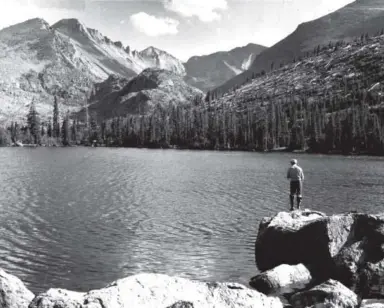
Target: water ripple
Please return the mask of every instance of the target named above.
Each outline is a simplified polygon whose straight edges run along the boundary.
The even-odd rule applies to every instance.
[[[231,153],[124,149],[47,149],[30,150],[22,149],[0,149],[0,163],[3,168],[0,176],[0,266],[23,279],[35,293],[52,286],[84,291],[101,287],[114,279],[144,271],[163,273],[201,280],[234,281],[245,283],[257,272],[254,263],[254,243],[261,218],[289,208],[285,173],[290,157],[284,154]],[[304,168],[307,178],[304,188],[304,205],[331,213],[354,209],[362,211],[383,211],[384,191],[384,160],[379,158],[329,157],[300,155],[299,162]]]

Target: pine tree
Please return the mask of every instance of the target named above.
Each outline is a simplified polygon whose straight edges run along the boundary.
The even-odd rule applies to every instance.
[[[53,117],[53,121],[52,136],[55,138],[59,138],[60,136],[60,131],[59,114],[59,110],[57,97],[55,96],[54,100]]]
[[[89,126],[90,132],[90,136],[88,136],[92,139],[89,141],[94,142],[96,139],[96,142],[99,138],[98,137],[98,131],[97,116],[95,112],[91,113]],[[120,128],[123,130],[123,127]],[[120,138],[122,139],[122,135]]]
[[[71,132],[71,136],[72,142],[77,143],[77,124],[75,118],[72,122]]]
[[[40,121],[38,112],[36,111],[34,102],[32,101],[29,112],[27,116],[28,129],[29,129],[30,134],[33,139],[34,144],[38,144],[40,141]]]
[[[49,119],[47,129],[47,135],[50,139],[53,135],[52,124],[51,119]]]
[[[20,134],[20,128],[18,123],[16,122],[12,122],[11,127],[11,138],[12,142],[15,142],[19,140]]]
[[[42,123],[41,126],[41,137],[44,137],[45,135],[45,131],[46,133],[45,128],[45,123]]]
[[[68,146],[70,142],[69,122],[69,114],[67,111],[67,113],[63,120],[61,134],[62,132],[62,143],[64,146]]]
[[[205,102],[210,102],[211,100],[211,92],[209,91],[207,91],[205,98]]]

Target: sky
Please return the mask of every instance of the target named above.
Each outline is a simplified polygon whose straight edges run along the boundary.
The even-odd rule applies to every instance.
[[[132,50],[141,50],[149,46],[153,46],[166,51],[184,61],[193,56],[228,50],[253,43],[270,47],[294,31],[300,23],[315,19],[334,11],[354,1],[352,0],[0,0],[1,4],[0,17],[0,29],[36,17],[45,19],[48,23],[52,24],[63,18],[77,18],[89,27],[96,29],[114,41],[120,41],[126,46],[130,46]]]

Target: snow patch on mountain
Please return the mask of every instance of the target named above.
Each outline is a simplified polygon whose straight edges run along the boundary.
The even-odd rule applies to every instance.
[[[226,66],[230,69],[237,75],[242,73],[243,71],[233,66],[232,66],[225,61],[223,61]]]
[[[207,91],[216,87],[224,83],[234,77],[240,74],[250,66],[256,56],[266,49],[266,47],[254,44],[249,44],[245,46],[235,48],[229,51],[223,51],[203,56],[196,56],[192,57],[184,64],[187,72],[185,79],[189,84],[198,88],[204,91]]]
[[[253,61],[255,56],[254,53],[252,53],[247,57],[249,58],[244,59],[243,64],[242,62],[241,68],[243,71],[248,70],[251,65]]]

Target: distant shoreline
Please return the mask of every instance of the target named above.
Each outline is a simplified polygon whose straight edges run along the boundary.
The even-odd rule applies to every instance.
[[[324,152],[316,152],[305,150],[291,150],[280,148],[268,150],[246,149],[236,149],[214,148],[187,147],[171,146],[113,146],[99,145],[95,146],[87,145],[66,145],[68,146],[60,145],[38,145],[29,144],[21,146],[7,145],[2,147],[15,148],[19,148],[23,147],[28,148],[70,148],[74,147],[97,148],[116,148],[137,149],[160,150],[177,150],[184,151],[182,150],[197,151],[204,151],[227,152],[250,152],[267,154],[276,153],[289,153],[297,155],[307,154],[333,156],[353,156],[384,157],[384,154],[364,152],[356,152],[344,153],[340,151]]]

